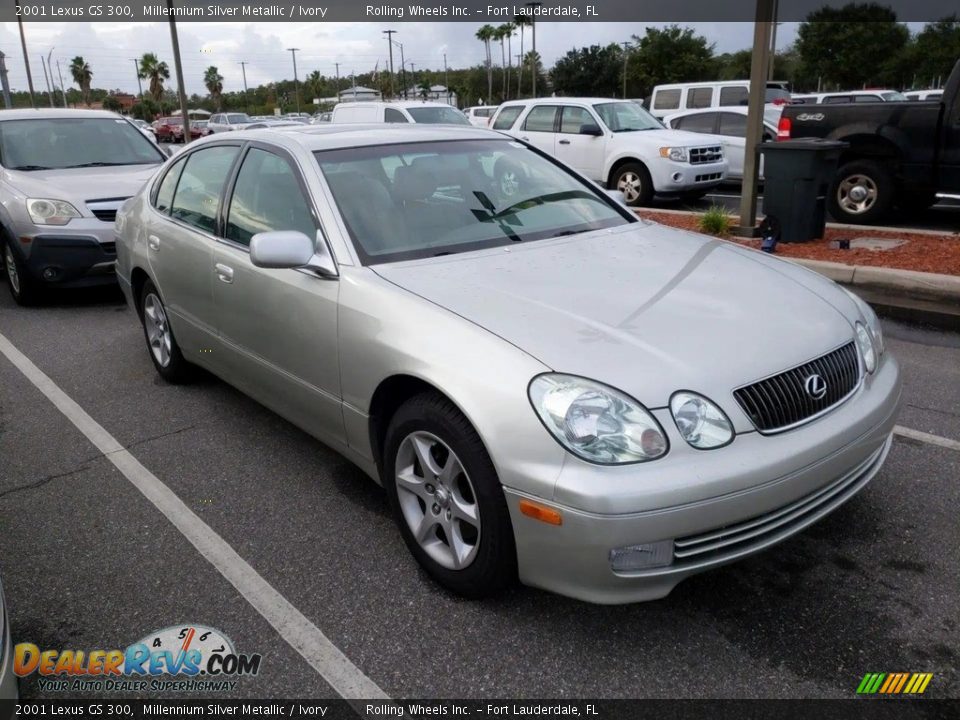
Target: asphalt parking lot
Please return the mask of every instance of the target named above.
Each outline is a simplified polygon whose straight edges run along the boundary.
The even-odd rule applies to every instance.
[[[71,293],[32,310],[16,307],[0,282],[0,334],[111,435],[350,660],[356,670],[390,697],[596,697],[729,698],[852,697],[865,672],[933,672],[929,697],[960,697],[960,450],[898,436],[883,470],[861,494],[820,523],[769,552],[686,581],[664,600],[628,606],[596,607],[519,586],[493,602],[468,602],[443,593],[420,572],[392,522],[384,493],[340,456],[220,381],[207,375],[191,386],[170,386],[158,378],[148,358],[139,324],[117,291]],[[225,697],[332,697],[336,690],[193,545],[4,355],[0,352],[0,567],[15,640],[48,648],[119,649],[159,628],[193,622],[221,629],[241,652],[263,653],[260,675],[242,680]],[[960,441],[960,336],[887,322],[887,343],[904,368],[905,394],[900,426]],[[25,697],[44,697],[33,675],[21,687]]]

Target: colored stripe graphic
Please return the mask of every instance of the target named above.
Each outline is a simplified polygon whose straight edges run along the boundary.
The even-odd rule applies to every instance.
[[[866,673],[856,690],[857,694],[923,694],[933,677],[933,673]]]

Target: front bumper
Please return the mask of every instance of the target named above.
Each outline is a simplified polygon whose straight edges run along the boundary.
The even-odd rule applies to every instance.
[[[504,488],[516,538],[520,579],[523,583],[591,602],[610,604],[652,600],[666,596],[684,578],[763,550],[795,534],[831,512],[862,489],[878,472],[889,450],[901,394],[899,367],[888,353],[876,375],[854,397],[821,418],[795,430],[775,436],[763,436],[755,432],[740,434],[728,448],[700,453],[696,465],[680,462],[670,466],[670,457],[615,474],[623,493],[617,503],[644,509],[625,513],[597,512],[596,507],[609,507],[611,469],[591,467],[599,497],[590,499],[585,493],[584,464],[566,463],[550,501]],[[642,570],[614,571],[611,565],[611,549],[673,541],[671,564]],[[549,525],[523,515],[518,506],[523,497],[554,508],[562,514],[562,526]],[[589,511],[557,500],[579,496]]]
[[[18,243],[25,256],[26,265],[32,276],[49,286],[75,287],[115,283],[115,252],[114,223],[90,218],[80,218],[61,228],[51,227],[30,235],[21,235]]]
[[[728,172],[728,162],[724,160],[712,163],[694,164],[674,162],[667,160],[657,163],[652,163],[651,174],[655,192],[661,195],[668,195],[709,189],[718,185],[725,180]]]

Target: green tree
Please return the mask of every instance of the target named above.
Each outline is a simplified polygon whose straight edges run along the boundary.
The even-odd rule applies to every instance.
[[[655,85],[674,82],[686,82],[711,79],[715,76],[713,45],[708,43],[705,37],[695,34],[693,29],[672,25],[662,29],[648,27],[643,37],[633,36],[636,46],[630,66],[630,82],[643,95],[649,95]]]
[[[116,97],[109,95],[102,102],[102,108],[105,110],[111,111],[119,113],[122,112],[122,105]]]
[[[524,68],[525,64],[524,43],[525,28],[533,24],[532,17],[526,14],[520,13],[514,15],[513,23],[520,32],[520,58],[521,62],[518,63],[517,97],[522,97],[521,90]]]
[[[149,92],[155,102],[160,102],[163,97],[164,91],[164,81],[170,79],[170,73],[168,65],[165,61],[160,61],[154,53],[145,53],[141,58],[139,62],[139,74],[141,79],[149,80]]]
[[[507,43],[507,53],[506,51],[507,62],[505,70],[505,81],[504,100],[510,99],[511,80],[512,70],[512,38],[515,34],[516,30],[516,25],[510,21],[499,26],[499,30],[506,39]]]
[[[592,95],[619,96],[622,79],[623,51],[618,44],[613,43],[604,47],[597,45],[571,50],[558,60],[551,71],[550,76],[554,90],[559,94],[571,96],[588,96]]]
[[[906,53],[906,66],[908,70],[904,86],[923,88],[945,83],[954,65],[960,57],[960,20],[956,14],[934,22],[928,23],[916,37]]]
[[[73,79],[80,89],[84,105],[89,105],[90,99],[90,91],[93,74],[89,65],[82,56],[77,56],[72,59],[69,69]]]
[[[209,66],[204,73],[204,84],[217,111],[221,110],[221,99],[223,88],[223,82],[224,78],[220,75],[216,66]]]
[[[867,84],[895,84],[898,61],[909,40],[909,30],[897,21],[896,13],[890,9],[874,3],[866,4],[851,3],[840,8],[825,7],[811,13],[799,27],[796,48],[800,58],[800,71],[806,78],[818,78],[823,83],[831,83],[845,90],[857,89]]]
[[[487,94],[486,103],[492,102],[493,91],[491,45],[491,41],[496,37],[496,29],[489,24],[485,24],[478,29],[476,33],[476,38],[485,44],[487,79]]]

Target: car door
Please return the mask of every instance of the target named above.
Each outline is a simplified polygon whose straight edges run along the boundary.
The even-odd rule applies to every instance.
[[[555,155],[555,146],[560,108],[556,105],[536,105],[531,108],[522,122],[519,135],[521,139],[551,156]]]
[[[205,351],[216,349],[217,335],[211,291],[214,248],[217,243],[215,232],[221,198],[229,175],[240,149],[236,143],[205,147],[189,153],[171,165],[157,186],[152,202],[154,209],[147,224],[147,248],[150,273],[170,316],[175,336],[188,359],[217,360],[217,354]]]
[[[725,156],[729,163],[728,177],[735,179],[742,179],[744,171],[746,147],[747,121],[747,116],[739,113],[721,112],[719,116],[719,123],[717,129],[717,134],[722,137]]]
[[[586,108],[574,105],[562,105],[561,110],[560,127],[555,146],[557,159],[569,165],[592,180],[599,182],[603,180],[603,165],[605,157],[606,135],[596,136],[579,134],[584,125],[592,124],[602,128],[601,122]]]
[[[317,216],[297,164],[284,150],[256,142],[247,148],[235,177],[222,221],[221,241],[217,244],[213,269],[213,294],[220,340],[223,348],[227,379],[263,403],[315,435],[342,442],[344,435],[341,410],[337,332],[339,280],[319,276],[311,271],[290,269],[264,269],[252,265],[248,247],[254,234],[271,231],[299,231],[324,243]]]

